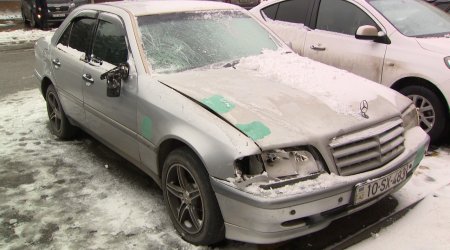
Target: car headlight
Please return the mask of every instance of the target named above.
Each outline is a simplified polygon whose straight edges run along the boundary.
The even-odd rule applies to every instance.
[[[273,181],[294,178],[301,178],[318,175],[325,172],[322,162],[318,159],[319,155],[314,150],[310,150],[309,147],[301,148],[291,148],[266,151],[258,155],[249,156],[237,161],[235,165],[235,173],[239,180],[246,180],[262,174],[266,175],[268,179]]]
[[[412,104],[402,113],[403,126],[405,130],[408,130],[414,127],[419,125],[419,114],[418,109],[414,106],[416,105]]]
[[[444,61],[447,67],[450,69],[450,56],[448,56],[444,58]]]

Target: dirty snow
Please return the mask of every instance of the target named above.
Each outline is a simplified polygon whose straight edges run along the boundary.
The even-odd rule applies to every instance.
[[[1,45],[10,44],[15,44],[33,42],[44,36],[52,36],[56,29],[48,30],[47,31],[38,29],[27,30],[23,29],[18,29],[20,30],[8,31],[0,32],[0,47]]]
[[[3,10],[5,11],[0,11],[0,21],[7,20],[12,20],[21,19],[21,13],[17,11]]]
[[[61,141],[49,133],[45,104],[38,90],[29,90],[10,95],[0,100],[0,249],[104,249],[207,249],[188,244],[175,232],[165,208],[160,190],[152,180],[133,171],[130,164],[88,136],[84,136],[72,141]],[[404,205],[422,197],[428,197],[398,222],[380,232],[374,232],[375,236],[358,245],[353,249],[380,249],[380,245],[391,249],[450,249],[449,236],[450,228],[449,207],[450,148],[444,147],[431,156],[427,156],[408,184],[394,196]],[[256,249],[255,245],[232,242],[223,247],[230,249]],[[290,245],[295,246],[296,239]],[[434,234],[438,239],[431,238]],[[390,245],[382,244],[389,241]]]

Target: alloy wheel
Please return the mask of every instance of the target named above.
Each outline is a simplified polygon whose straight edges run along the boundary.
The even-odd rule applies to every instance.
[[[50,122],[51,125],[55,132],[59,133],[60,134],[62,127],[62,117],[61,108],[56,96],[54,92],[49,92],[47,98],[47,109]]]
[[[191,172],[187,168],[180,164],[176,163],[176,164],[171,165],[167,173],[166,182],[166,193],[170,209],[176,220],[179,225],[186,232],[190,234],[196,234],[202,229],[204,220],[204,207],[203,202],[199,188]]]
[[[413,102],[419,110],[419,124],[422,129],[426,132],[428,133],[433,127],[436,119],[435,115],[435,111],[432,105],[427,99],[422,96],[418,95],[408,95],[408,96]]]

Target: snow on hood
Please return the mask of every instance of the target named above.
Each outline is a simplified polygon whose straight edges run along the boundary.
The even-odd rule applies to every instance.
[[[446,56],[450,55],[450,38],[446,37],[434,37],[432,38],[417,38],[417,40],[420,46],[425,49],[433,52],[445,54],[443,55]]]
[[[291,146],[309,142],[313,139],[324,138],[330,139],[345,133],[363,128],[399,115],[401,110],[405,109],[411,101],[392,90],[347,72],[316,62],[293,53],[288,54],[278,51],[266,51],[260,55],[241,59],[239,64],[234,68],[213,68],[193,70],[173,74],[157,75],[158,80],[208,107],[220,116],[249,136],[263,149]],[[360,104],[364,99],[369,103],[368,119],[363,118],[360,113]]]

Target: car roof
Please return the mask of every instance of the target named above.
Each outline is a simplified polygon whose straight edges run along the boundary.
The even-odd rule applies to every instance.
[[[215,10],[235,10],[242,9],[238,6],[221,2],[207,1],[187,1],[181,0],[167,1],[169,0],[162,1],[136,0],[132,1],[128,1],[124,1],[101,3],[104,5],[109,5],[118,7],[126,10],[137,16],[168,13],[192,11]]]

